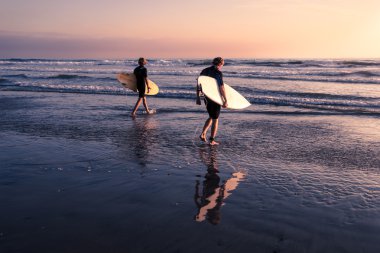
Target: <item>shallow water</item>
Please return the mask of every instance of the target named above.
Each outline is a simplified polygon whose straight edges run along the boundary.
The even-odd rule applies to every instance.
[[[252,113],[222,110],[218,139],[222,144],[216,148],[201,144],[197,137],[206,117],[204,106],[197,106],[190,100],[149,97],[148,101],[152,108],[157,108],[157,114],[149,116],[140,113],[134,121],[128,116],[137,97],[130,96],[44,92],[2,91],[0,95],[0,149],[0,204],[0,252],[192,252],[196,251],[229,252],[379,252],[380,212],[380,151],[379,118],[371,116],[343,114],[281,113],[282,109],[276,108]],[[183,109],[173,110],[176,105]]]
[[[318,60],[305,59],[301,60],[284,59],[280,60],[252,59],[227,59],[223,68],[224,81],[244,94],[247,99],[255,105],[244,112],[249,113],[267,111],[278,113],[294,113],[366,115],[379,117],[380,113],[380,59],[332,60],[333,59]],[[135,60],[90,60],[34,59],[0,59],[0,91],[21,91],[75,93],[95,94],[128,95],[132,93],[124,90],[115,79],[117,73],[124,72],[132,72],[136,64]],[[210,60],[194,59],[152,59],[147,66],[149,78],[159,84],[160,92],[156,97],[163,98],[172,98],[184,100],[194,99],[196,79],[202,69],[210,65]],[[187,108],[175,106],[169,108],[178,112],[187,111]]]

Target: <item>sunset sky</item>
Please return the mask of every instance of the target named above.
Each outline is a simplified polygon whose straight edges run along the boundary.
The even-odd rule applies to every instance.
[[[0,0],[0,58],[20,57],[25,58],[130,58],[142,56],[150,58],[205,58],[219,56],[234,58],[380,58],[380,0],[193,0],[189,1],[173,0],[103,0]]]

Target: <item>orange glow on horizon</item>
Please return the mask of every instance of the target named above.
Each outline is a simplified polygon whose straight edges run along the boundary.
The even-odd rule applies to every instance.
[[[20,6],[11,1],[4,3],[0,12],[0,36],[6,37],[9,32],[23,36],[24,44],[18,49],[24,49],[23,53],[33,56],[33,48],[38,47],[38,43],[47,45],[50,40],[57,39],[57,35],[66,37],[67,47],[49,51],[35,50],[42,56],[59,56],[62,49],[61,56],[113,58],[134,57],[142,54],[157,57],[175,58],[186,57],[206,57],[217,55],[234,58],[349,58],[354,57],[373,58],[380,57],[380,33],[380,19],[378,13],[380,2],[373,0],[354,1],[324,0],[312,3],[299,0],[285,0],[280,2],[275,0],[237,0],[232,2],[227,0],[207,1],[196,0],[185,2],[170,0],[145,1],[143,7],[134,1],[111,0],[106,3],[95,2],[87,0],[65,3],[42,0],[37,0]],[[34,34],[41,35],[39,41],[34,40],[35,46],[28,46],[28,42]],[[9,42],[9,48],[0,49],[12,50],[12,44],[18,44]],[[82,48],[80,43],[89,45]]]

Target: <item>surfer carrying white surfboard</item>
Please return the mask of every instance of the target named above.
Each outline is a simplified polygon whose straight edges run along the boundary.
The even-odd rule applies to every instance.
[[[210,99],[205,95],[205,102],[209,117],[206,121],[203,128],[201,135],[199,136],[202,141],[206,142],[206,134],[211,125],[211,135],[209,139],[209,145],[216,145],[220,144],[214,140],[216,136],[218,128],[218,121],[220,113],[221,106]],[[202,76],[208,76],[216,79],[218,84],[219,89],[223,103],[222,107],[226,108],[228,106],[224,86],[223,79],[223,75],[221,69],[224,64],[224,59],[221,57],[214,58],[212,63],[213,65],[209,67],[202,70],[200,74]],[[197,104],[201,105],[200,96],[201,89],[198,85],[197,90]]]
[[[147,113],[147,114],[151,114],[151,112],[148,107],[146,99],[145,90],[145,85],[147,88],[149,93],[150,88],[149,83],[147,77],[148,77],[147,70],[145,66],[147,64],[147,60],[146,59],[141,57],[138,61],[139,66],[134,69],[134,73],[136,77],[137,81],[137,88],[139,93],[139,97],[134,108],[132,113],[131,114],[132,118],[136,116],[136,112],[142,101]]]

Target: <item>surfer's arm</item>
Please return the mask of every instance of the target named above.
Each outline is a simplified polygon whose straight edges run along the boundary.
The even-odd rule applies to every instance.
[[[223,79],[223,75],[222,72],[218,71],[218,73],[217,73],[215,78],[216,78],[218,85],[221,96],[223,103],[223,108],[226,108],[228,106],[227,101],[224,85]]]
[[[223,101],[223,106],[225,109],[228,105],[226,96],[225,91],[224,85],[220,85],[222,86],[219,86],[220,93]]]

